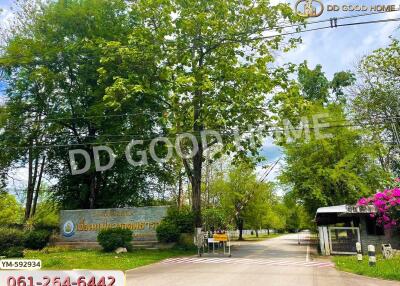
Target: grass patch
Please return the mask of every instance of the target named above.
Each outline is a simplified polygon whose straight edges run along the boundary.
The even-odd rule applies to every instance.
[[[243,238],[246,241],[261,241],[273,238],[278,237],[284,234],[270,233],[269,235],[267,234],[259,234],[259,237],[256,237],[256,235],[244,235]]]
[[[344,271],[366,276],[386,279],[393,280],[400,280],[400,256],[397,256],[391,259],[386,260],[381,256],[377,256],[377,263],[375,267],[370,267],[368,264],[368,256],[364,256],[362,262],[358,263],[356,256],[335,256],[333,259],[338,269]]]
[[[41,259],[43,269],[52,270],[92,269],[93,270],[127,270],[154,263],[167,258],[180,256],[191,255],[196,252],[192,250],[167,249],[165,250],[135,250],[129,253],[116,254],[114,253],[107,253],[97,250],[65,250],[57,249],[52,251],[52,250],[46,252],[41,251],[27,251],[24,258],[31,259]]]

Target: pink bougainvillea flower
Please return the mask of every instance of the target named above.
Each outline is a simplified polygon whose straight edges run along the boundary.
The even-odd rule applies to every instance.
[[[400,177],[396,178],[393,180],[397,183],[400,183]]]
[[[400,178],[397,178],[396,183],[392,189],[387,189],[372,196],[367,198],[362,198],[358,201],[357,205],[362,206],[374,205],[376,208],[376,213],[371,213],[370,216],[372,218],[376,218],[376,223],[385,227],[385,229],[393,228],[400,225],[400,214],[399,210],[400,202]]]
[[[386,198],[385,197],[384,193],[377,193],[377,195],[376,193],[374,197],[376,201],[377,200],[378,200]]]
[[[375,200],[374,203],[375,206],[379,208],[384,206],[385,205],[387,204],[382,200]]]
[[[400,188],[395,188],[392,193],[392,195],[396,197],[400,197]]]
[[[358,201],[357,205],[362,206],[364,206],[368,204],[368,200],[366,198],[362,198]]]

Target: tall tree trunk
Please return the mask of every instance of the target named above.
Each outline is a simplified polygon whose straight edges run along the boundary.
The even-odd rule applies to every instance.
[[[96,194],[96,175],[95,170],[93,170],[90,175],[89,180],[90,178],[90,186],[89,203],[89,207],[90,209],[94,209],[95,208]]]
[[[183,204],[183,188],[182,175],[180,171],[179,170],[178,187],[178,209],[181,209]]]
[[[239,236],[238,240],[242,241],[243,239],[243,232],[244,220],[242,218],[238,218],[238,223],[237,223],[239,230]]]
[[[194,214],[195,218],[195,226],[198,227],[202,227],[201,206],[201,184],[202,168],[203,150],[201,144],[199,144],[199,150],[193,159],[193,179],[191,183],[192,183],[192,210]]]
[[[26,199],[25,214],[24,220],[26,221],[30,218],[33,196],[34,187],[33,182],[33,157],[32,142],[28,152],[28,183]]]
[[[38,176],[37,184],[36,185],[36,189],[34,197],[32,210],[31,215],[33,217],[35,215],[36,211],[39,194],[41,185],[42,177],[43,174],[46,157],[44,156],[43,156],[40,169]]]
[[[89,180],[89,191],[90,189],[89,198],[89,208],[93,210],[96,206],[97,188],[98,184],[97,179],[96,169],[94,167],[90,169]],[[89,122],[88,127],[88,133],[90,138],[96,138],[96,129]],[[89,146],[89,151],[91,162],[93,165],[95,161],[93,148]]]

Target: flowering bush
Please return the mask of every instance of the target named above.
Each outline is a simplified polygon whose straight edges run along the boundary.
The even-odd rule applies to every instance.
[[[386,229],[395,227],[396,225],[400,224],[400,178],[396,178],[394,181],[394,184],[392,188],[384,190],[383,192],[379,192],[372,196],[367,198],[362,198],[358,201],[357,206],[364,206],[373,205],[376,207],[377,213],[371,215],[372,218],[377,217],[377,223],[384,226]]]

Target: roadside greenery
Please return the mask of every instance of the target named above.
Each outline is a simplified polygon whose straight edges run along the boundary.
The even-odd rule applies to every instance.
[[[262,229],[293,232],[312,227],[312,219],[318,207],[342,204],[355,204],[360,197],[367,198],[359,204],[375,203],[383,224],[398,225],[399,207],[399,189],[389,188],[388,178],[400,176],[400,148],[398,142],[400,94],[400,42],[396,40],[364,57],[355,72],[339,71],[328,79],[321,64],[310,68],[307,62],[274,66],[278,55],[296,47],[301,38],[265,37],[265,31],[277,26],[301,24],[305,21],[295,14],[288,3],[273,4],[266,0],[244,1],[218,0],[182,1],[139,0],[135,1],[113,0],[17,1],[20,6],[12,26],[1,35],[0,80],[5,86],[4,97],[0,109],[0,226],[0,254],[20,256],[24,247],[41,249],[47,244],[50,234],[58,225],[59,209],[86,209],[154,205],[175,205],[157,228],[157,237],[161,241],[188,245],[195,226],[214,231],[220,229],[239,229],[242,240],[242,229]],[[98,267],[97,261],[109,255],[93,251],[62,251],[48,253],[47,267]],[[259,153],[267,135],[283,150],[278,184],[257,175],[261,164],[268,165]],[[149,149],[151,139],[161,136],[169,139],[170,143],[153,146],[158,157],[166,157],[168,145],[174,145],[181,138],[182,153],[189,154],[194,142],[180,136],[187,131],[200,145],[192,159],[173,152],[171,161],[160,163],[149,157],[144,164],[142,151]],[[125,269],[130,262],[137,266],[183,252],[171,250],[162,252],[138,252],[138,258],[126,253],[116,265]],[[114,167],[102,172],[96,172],[93,145],[111,145],[116,157]],[[129,245],[131,234],[121,231],[104,231],[99,234],[99,243],[108,251]],[[68,151],[79,148],[87,151],[91,162],[88,172],[74,176]],[[28,179],[26,186],[17,191],[21,198],[17,201],[8,184],[13,170],[25,167]],[[125,159],[126,143],[139,139],[140,150],[132,150],[133,165]],[[199,138],[203,131],[216,130],[223,140],[223,145],[213,136],[208,136],[204,142]],[[292,127],[290,136],[275,131],[289,121]],[[45,257],[46,253],[27,251],[28,255]],[[330,125],[318,131],[316,121]],[[110,159],[103,153],[99,161],[103,165]],[[253,136],[235,136],[259,129]],[[79,169],[86,164],[81,156],[77,161]],[[300,129],[305,125],[312,128],[310,133]],[[372,197],[376,190],[389,189]],[[52,183],[48,186],[44,185],[45,178]]]
[[[175,207],[170,207],[168,210],[167,216],[161,221],[160,225],[156,229],[158,241],[168,243],[175,242],[180,242],[182,234],[187,234],[191,236],[191,238],[194,233],[194,216],[190,209],[186,207],[180,209]]]
[[[191,250],[172,249],[162,250],[135,250],[131,252],[119,254],[111,253],[106,253],[101,251],[91,250],[70,250],[55,248],[48,248],[41,251],[26,251],[25,258],[32,259],[42,259],[42,269],[53,270],[58,270],[62,269],[69,270],[76,269],[109,270],[121,270],[123,271],[154,263],[172,257],[182,256],[195,254],[195,251]]]
[[[336,266],[339,270],[367,276],[392,280],[400,280],[400,256],[396,256],[391,259],[383,259],[382,256],[378,256],[376,266],[372,267],[368,265],[368,258],[364,257],[363,261],[361,263],[357,261],[357,256],[334,256],[334,261]]]
[[[23,209],[14,196],[5,192],[0,191],[0,225],[4,225],[17,224],[22,222],[23,213]]]
[[[117,228],[114,228],[110,229],[106,229],[102,230],[98,233],[97,240],[102,247],[105,252],[111,252],[121,247],[131,251],[132,247],[131,245],[132,237],[132,231],[127,229]]]
[[[21,229],[8,227],[0,227],[0,256],[15,257],[23,257],[23,251],[25,248],[30,249],[42,249],[48,244],[51,234],[48,230],[31,230],[25,231]]]
[[[317,121],[326,125],[330,128],[314,129],[309,132],[302,130],[293,131],[290,139],[286,136],[275,136],[276,142],[282,146],[286,163],[279,177],[281,181],[305,209],[311,218],[319,207],[344,204],[355,204],[361,196],[368,196],[383,186],[386,181],[390,176],[390,172],[381,166],[378,161],[379,156],[385,149],[383,142],[364,140],[372,133],[366,128],[358,128],[348,119],[349,115],[346,106],[345,88],[355,82],[352,74],[348,72],[336,73],[330,82],[318,66],[313,70],[309,69],[305,63],[298,68],[298,81],[294,83],[287,92],[281,94],[274,98],[273,109],[283,118],[290,118],[293,125],[298,127],[307,124],[313,128]]]

